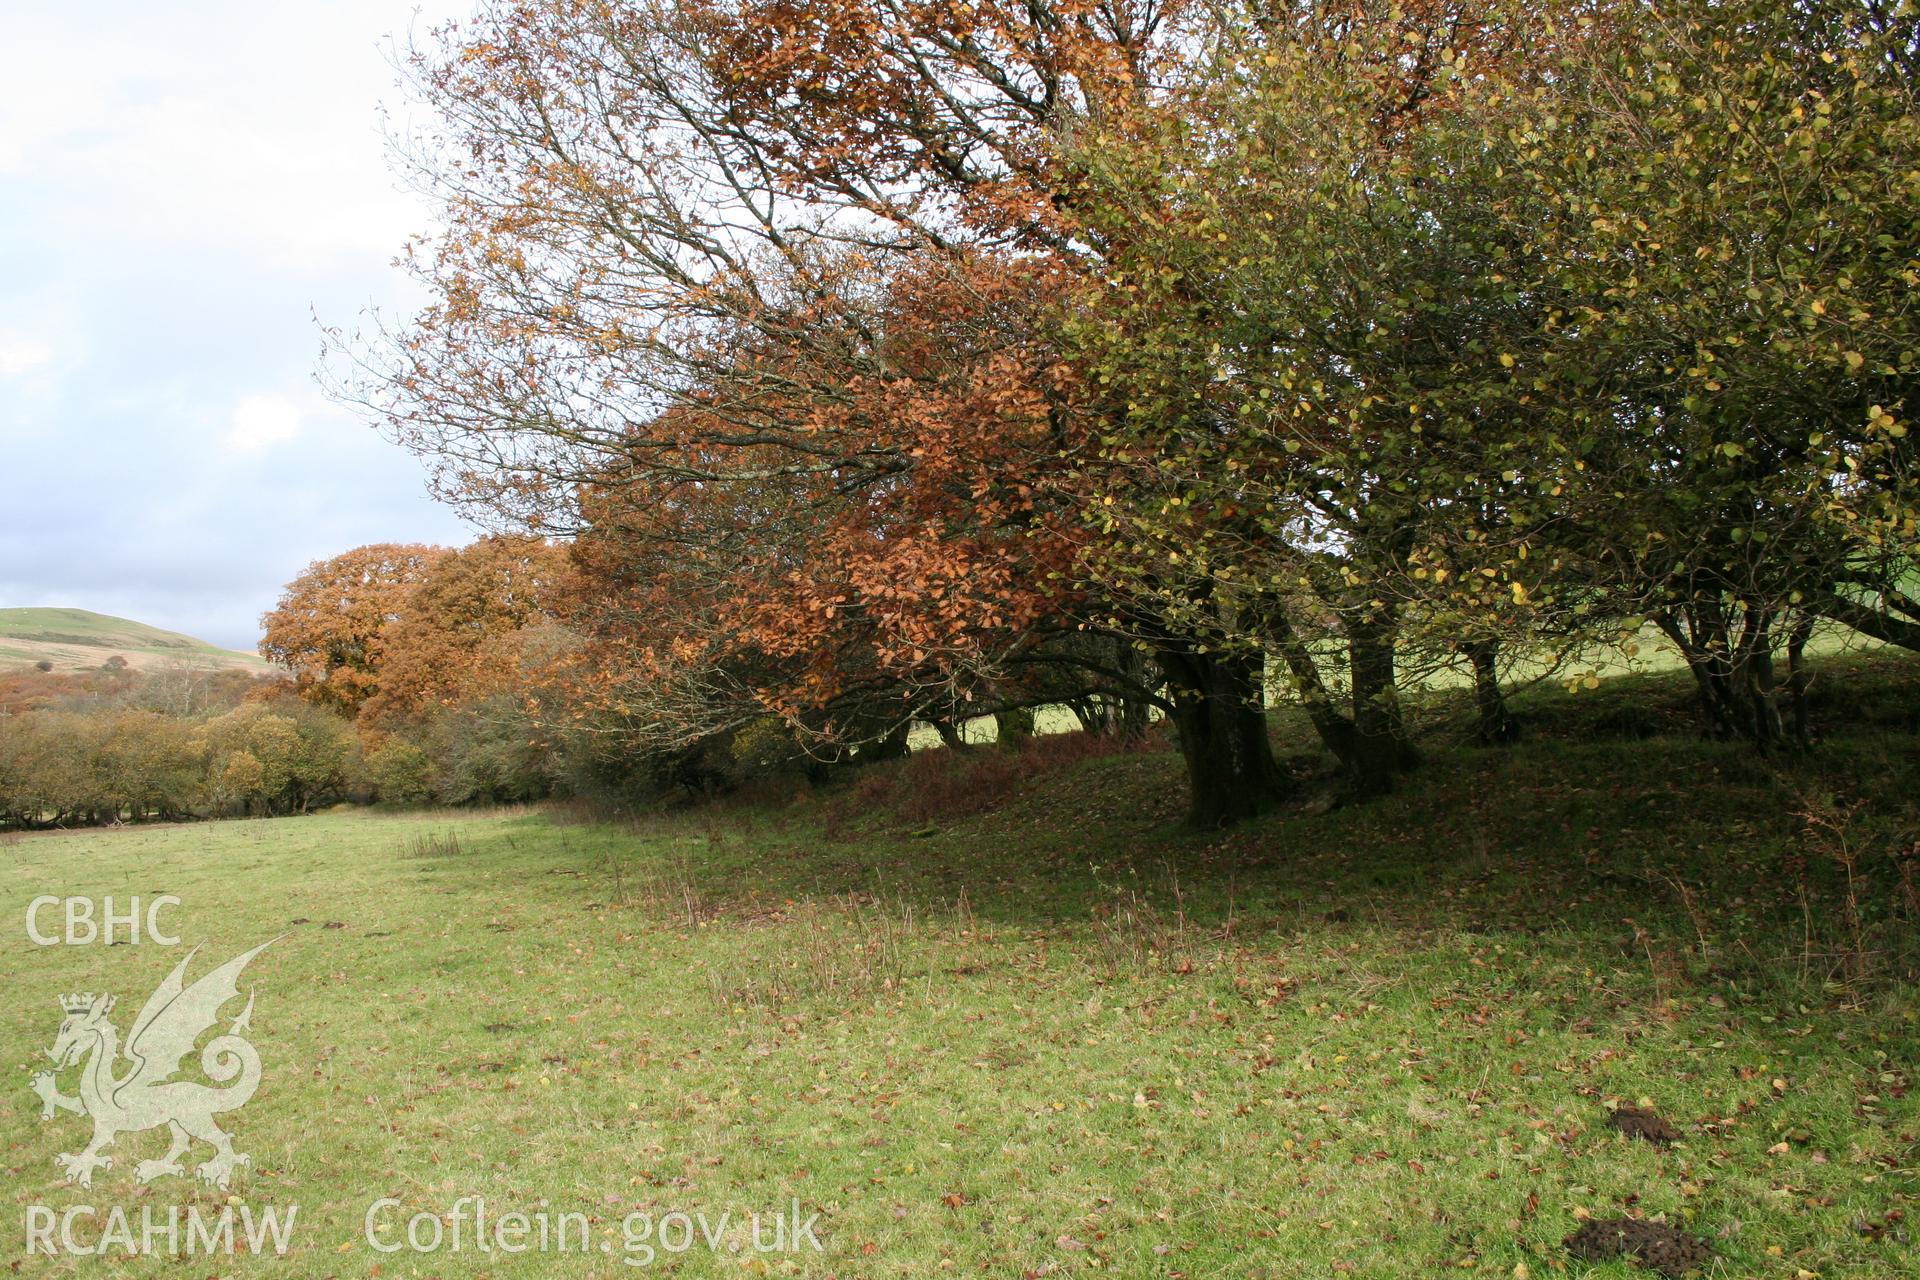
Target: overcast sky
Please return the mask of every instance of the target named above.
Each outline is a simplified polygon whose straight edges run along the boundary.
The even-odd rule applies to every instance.
[[[13,0],[0,46],[0,605],[71,605],[124,616],[248,650],[281,585],[308,562],[369,541],[465,542],[471,531],[425,495],[421,464],[321,396],[313,379],[321,339],[314,320],[349,325],[368,307],[405,310],[413,297],[389,263],[408,234],[426,225],[426,207],[398,187],[386,164],[378,106],[399,103],[385,40],[458,8],[452,0],[421,10],[412,0],[337,0],[314,4],[182,0],[72,4],[70,0]]]

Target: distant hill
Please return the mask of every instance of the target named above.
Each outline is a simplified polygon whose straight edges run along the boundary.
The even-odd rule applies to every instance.
[[[118,655],[135,669],[150,670],[176,665],[269,672],[272,666],[256,655],[224,649],[192,637],[121,618],[70,608],[0,608],[0,670],[30,667],[42,661],[52,662],[54,670],[96,669]]]

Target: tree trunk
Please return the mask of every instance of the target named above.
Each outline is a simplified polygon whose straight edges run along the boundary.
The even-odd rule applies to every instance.
[[[949,750],[959,752],[967,749],[968,745],[962,737],[958,727],[951,719],[944,717],[928,721]]]
[[[1119,695],[1102,693],[1072,700],[1066,703],[1084,732],[1112,736],[1124,741],[1136,741],[1144,736],[1151,722],[1151,704]]]
[[[1744,718],[1733,697],[1727,638],[1717,624],[1717,612],[1690,607],[1658,616],[1655,622],[1680,651],[1696,681],[1710,736],[1723,740],[1743,736],[1741,722]]]
[[[1788,662],[1788,688],[1791,700],[1793,732],[1796,743],[1803,748],[1811,744],[1807,696],[1812,680],[1811,672],[1807,669],[1804,650],[1813,630],[1813,619],[1809,617],[1798,620],[1789,635],[1786,651]]]
[[[857,765],[866,765],[883,761],[904,758],[909,754],[908,737],[911,722],[903,722],[893,728],[884,736],[862,744],[856,749],[854,760]]]
[[[1095,695],[1068,700],[1066,704],[1084,733],[1101,734],[1109,732],[1109,718],[1106,705]]]
[[[1144,698],[1132,697],[1122,694],[1109,695],[1108,719],[1111,731],[1117,732],[1123,741],[1134,744],[1145,737],[1152,723],[1152,704]],[[1133,686],[1144,690],[1149,684],[1144,656],[1134,645],[1127,643],[1120,646],[1117,658],[1117,666]]]
[[[1296,691],[1323,745],[1345,766],[1355,753],[1355,725],[1335,708],[1312,654],[1293,630],[1284,615],[1277,615],[1272,625],[1283,657],[1293,678]]]
[[[1482,746],[1496,746],[1510,744],[1519,738],[1519,728],[1508,711],[1498,677],[1498,641],[1487,640],[1467,643],[1464,648],[1473,670],[1475,700],[1478,716],[1477,739]]]
[[[1355,621],[1348,624],[1350,674],[1352,681],[1352,717],[1337,711],[1313,656],[1282,615],[1271,622],[1303,705],[1324,745],[1338,759],[1352,791],[1361,798],[1391,791],[1395,773],[1414,767],[1420,759],[1405,730],[1397,700],[1394,626],[1391,620]]]
[[[996,735],[996,746],[1002,749],[1019,750],[1033,737],[1035,725],[1035,715],[1032,708],[1018,708],[995,713]]]
[[[1203,830],[1225,826],[1259,815],[1286,797],[1288,787],[1272,753],[1264,711],[1264,655],[1201,653],[1187,647],[1168,645],[1158,656],[1170,692],[1171,712],[1187,772],[1190,792],[1189,824]]]
[[[1738,660],[1748,703],[1748,719],[1754,740],[1763,751],[1784,736],[1784,728],[1777,704],[1773,652],[1772,611],[1749,607]]]
[[[1725,598],[1707,593],[1654,620],[1681,653],[1695,679],[1711,737],[1750,742],[1763,751],[1787,736],[1779,706],[1774,661],[1774,611],[1753,603],[1729,605]],[[1790,669],[1805,674],[1801,651],[1805,642],[1805,623],[1789,634],[1788,652]],[[1803,708],[1797,708],[1796,736],[1804,736]],[[1744,623],[1736,634],[1732,618],[1736,612],[1744,612]],[[1789,686],[1798,704],[1801,692],[1790,675]]]
[[[1396,773],[1415,767],[1419,757],[1406,734],[1397,697],[1394,630],[1391,621],[1368,619],[1348,622],[1353,709],[1353,755],[1347,762],[1349,778],[1356,793],[1365,798],[1391,791]]]

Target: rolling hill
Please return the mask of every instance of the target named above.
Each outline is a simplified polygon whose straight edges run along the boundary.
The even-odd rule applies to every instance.
[[[41,661],[51,662],[55,670],[95,669],[117,655],[136,669],[153,669],[182,664],[205,668],[268,672],[272,666],[256,655],[224,649],[195,638],[128,620],[76,608],[0,608],[0,670],[32,666]]]

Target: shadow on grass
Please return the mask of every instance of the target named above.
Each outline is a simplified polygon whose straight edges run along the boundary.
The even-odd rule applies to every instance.
[[[1236,830],[1199,836],[1178,827],[1184,799],[1179,759],[1163,735],[1127,752],[1067,739],[1019,754],[934,752],[865,770],[839,787],[573,828],[586,875],[624,896],[636,886],[687,914],[751,914],[803,900],[902,901],[931,913],[960,904],[996,926],[1042,933],[1123,920],[1177,925],[1228,946],[1265,935],[1338,937],[1340,929],[1387,931],[1409,949],[1459,935],[1530,937],[1577,934],[1580,946],[1645,966],[1664,987],[1713,981],[1778,986],[1841,998],[1920,976],[1920,904],[1915,897],[1920,743],[1909,734],[1920,705],[1919,669],[1902,654],[1828,659],[1815,685],[1817,749],[1765,757],[1742,745],[1704,741],[1693,731],[1685,673],[1622,677],[1589,694],[1536,687],[1515,701],[1531,732],[1517,748],[1487,750],[1460,744],[1440,699],[1420,708],[1427,762],[1389,797],[1324,812],[1288,811]],[[1290,758],[1308,770],[1325,764],[1304,748]]]

